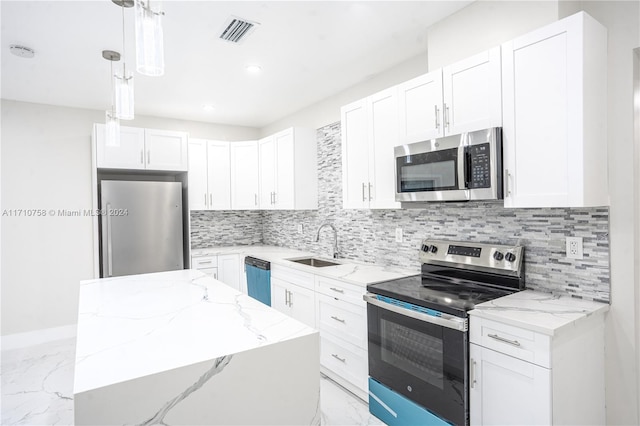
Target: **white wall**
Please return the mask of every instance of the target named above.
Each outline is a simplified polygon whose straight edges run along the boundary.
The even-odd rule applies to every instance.
[[[78,284],[81,279],[93,278],[93,229],[90,217],[62,217],[48,215],[44,217],[3,216],[1,242],[1,318],[3,335],[73,324],[77,321]],[[3,210],[19,209],[70,210],[91,208],[91,123],[104,121],[104,112],[2,100],[2,129],[1,186]],[[241,140],[257,138],[257,129],[148,117],[141,117],[125,124],[132,126],[189,131],[193,137],[218,139]]]
[[[558,20],[558,7],[556,1],[485,1],[481,0],[473,3],[429,28],[427,34],[428,55],[429,69],[432,70],[446,66],[488,49],[552,22]]]

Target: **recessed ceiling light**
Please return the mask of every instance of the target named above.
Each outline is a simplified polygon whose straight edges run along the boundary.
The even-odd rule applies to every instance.
[[[35,54],[34,50],[28,47],[20,45],[10,45],[10,52],[15,55],[19,57],[26,58],[33,58]]]
[[[203,109],[207,112],[211,112],[215,110],[215,106],[211,104],[205,104],[204,106],[203,104]]]
[[[262,70],[260,66],[256,65],[249,65],[245,67],[248,72],[256,74],[256,73],[260,73],[261,71]]]

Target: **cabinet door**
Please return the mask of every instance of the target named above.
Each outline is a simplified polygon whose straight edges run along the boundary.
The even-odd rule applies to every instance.
[[[398,133],[397,86],[368,97],[369,155],[369,182],[367,190],[370,208],[389,209],[400,208],[400,203],[395,201],[395,194],[396,184],[394,146],[399,145]]]
[[[289,284],[277,278],[271,277],[271,307],[283,313],[291,316],[291,310],[289,306]]]
[[[423,141],[444,135],[443,130],[443,108],[442,73],[439,69],[403,83],[398,86],[399,121],[399,145]]]
[[[199,268],[197,269],[217,280],[218,278],[218,268],[212,268]]]
[[[493,127],[498,127],[502,125],[501,92],[501,65],[500,46],[446,67],[442,69],[443,78],[445,134],[456,134]]]
[[[344,209],[355,208],[367,208],[369,204],[368,197],[368,186],[369,182],[368,159],[367,112],[367,106],[366,99],[342,107],[341,112],[342,125],[341,130],[342,137],[343,193],[343,205]]]
[[[205,140],[191,139],[188,145],[189,149],[188,154],[188,184],[189,206],[190,210],[204,210],[208,208],[209,204],[208,191],[207,184],[208,180],[207,173],[207,143]]]
[[[235,254],[231,254],[227,255],[218,255],[218,266],[219,280],[237,290],[240,290],[240,273],[239,275],[240,267],[239,256]]]
[[[146,169],[153,170],[188,171],[188,137],[185,132],[145,129],[145,151]]]
[[[231,158],[231,206],[233,210],[252,210],[258,208],[258,150],[257,141],[249,141],[245,142],[234,142],[230,143]]]
[[[231,210],[231,175],[229,142],[219,141],[209,141],[207,146],[208,180],[208,203],[209,209],[216,210]]]
[[[145,168],[144,145],[145,140],[144,129],[120,126],[120,145],[114,147],[106,145],[105,128],[105,124],[95,124],[94,129],[96,141],[97,167],[102,168],[127,169],[140,170]]]
[[[259,173],[259,205],[260,209],[273,209],[274,205],[276,154],[275,155],[276,148],[274,136],[271,136],[258,141]]]
[[[275,144],[276,148],[275,152],[276,156],[275,165],[275,178],[274,201],[276,209],[293,209],[295,201],[294,198],[294,190],[295,186],[294,163],[295,159],[294,152],[294,134],[293,129],[288,129],[274,135]]]
[[[311,327],[315,327],[316,316],[315,297],[315,291],[293,285],[292,285],[288,287],[290,288],[289,300],[289,305],[292,317],[302,322]]]
[[[485,425],[513,425],[517,424],[540,425],[547,425],[552,424],[551,370],[526,362],[474,344],[470,344],[470,424]]]

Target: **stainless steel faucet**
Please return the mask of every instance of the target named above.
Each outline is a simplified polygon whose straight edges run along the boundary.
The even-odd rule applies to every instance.
[[[339,258],[338,257],[337,232],[336,228],[330,223],[328,222],[324,222],[318,227],[315,242],[319,242],[320,233],[321,229],[325,227],[326,226],[330,227],[333,231],[334,233],[334,239],[333,252],[332,257],[335,259]]]

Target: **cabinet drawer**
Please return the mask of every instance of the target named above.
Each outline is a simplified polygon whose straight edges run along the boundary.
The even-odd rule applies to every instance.
[[[213,255],[211,256],[192,257],[191,266],[192,269],[213,268],[217,267],[217,256]]]
[[[347,341],[352,343],[361,348],[366,348],[367,342],[366,313],[366,308],[321,294],[318,294],[318,327],[322,333],[328,332]]]
[[[333,297],[359,305],[366,308],[366,304],[363,299],[363,295],[367,291],[363,285],[362,287],[341,281],[316,275],[316,290],[321,293],[331,297]]]
[[[474,343],[479,345],[543,367],[551,368],[551,362],[550,351],[551,341],[550,336],[506,324],[499,322],[471,316],[470,321],[470,342]]]
[[[284,281],[288,282],[313,291],[315,290],[314,279],[314,275],[310,273],[307,273],[294,269],[271,264],[271,277],[280,279]]]
[[[327,336],[321,336],[321,345],[320,362],[322,366],[332,371],[344,379],[366,392],[367,388],[368,368],[367,352],[364,350]]]

